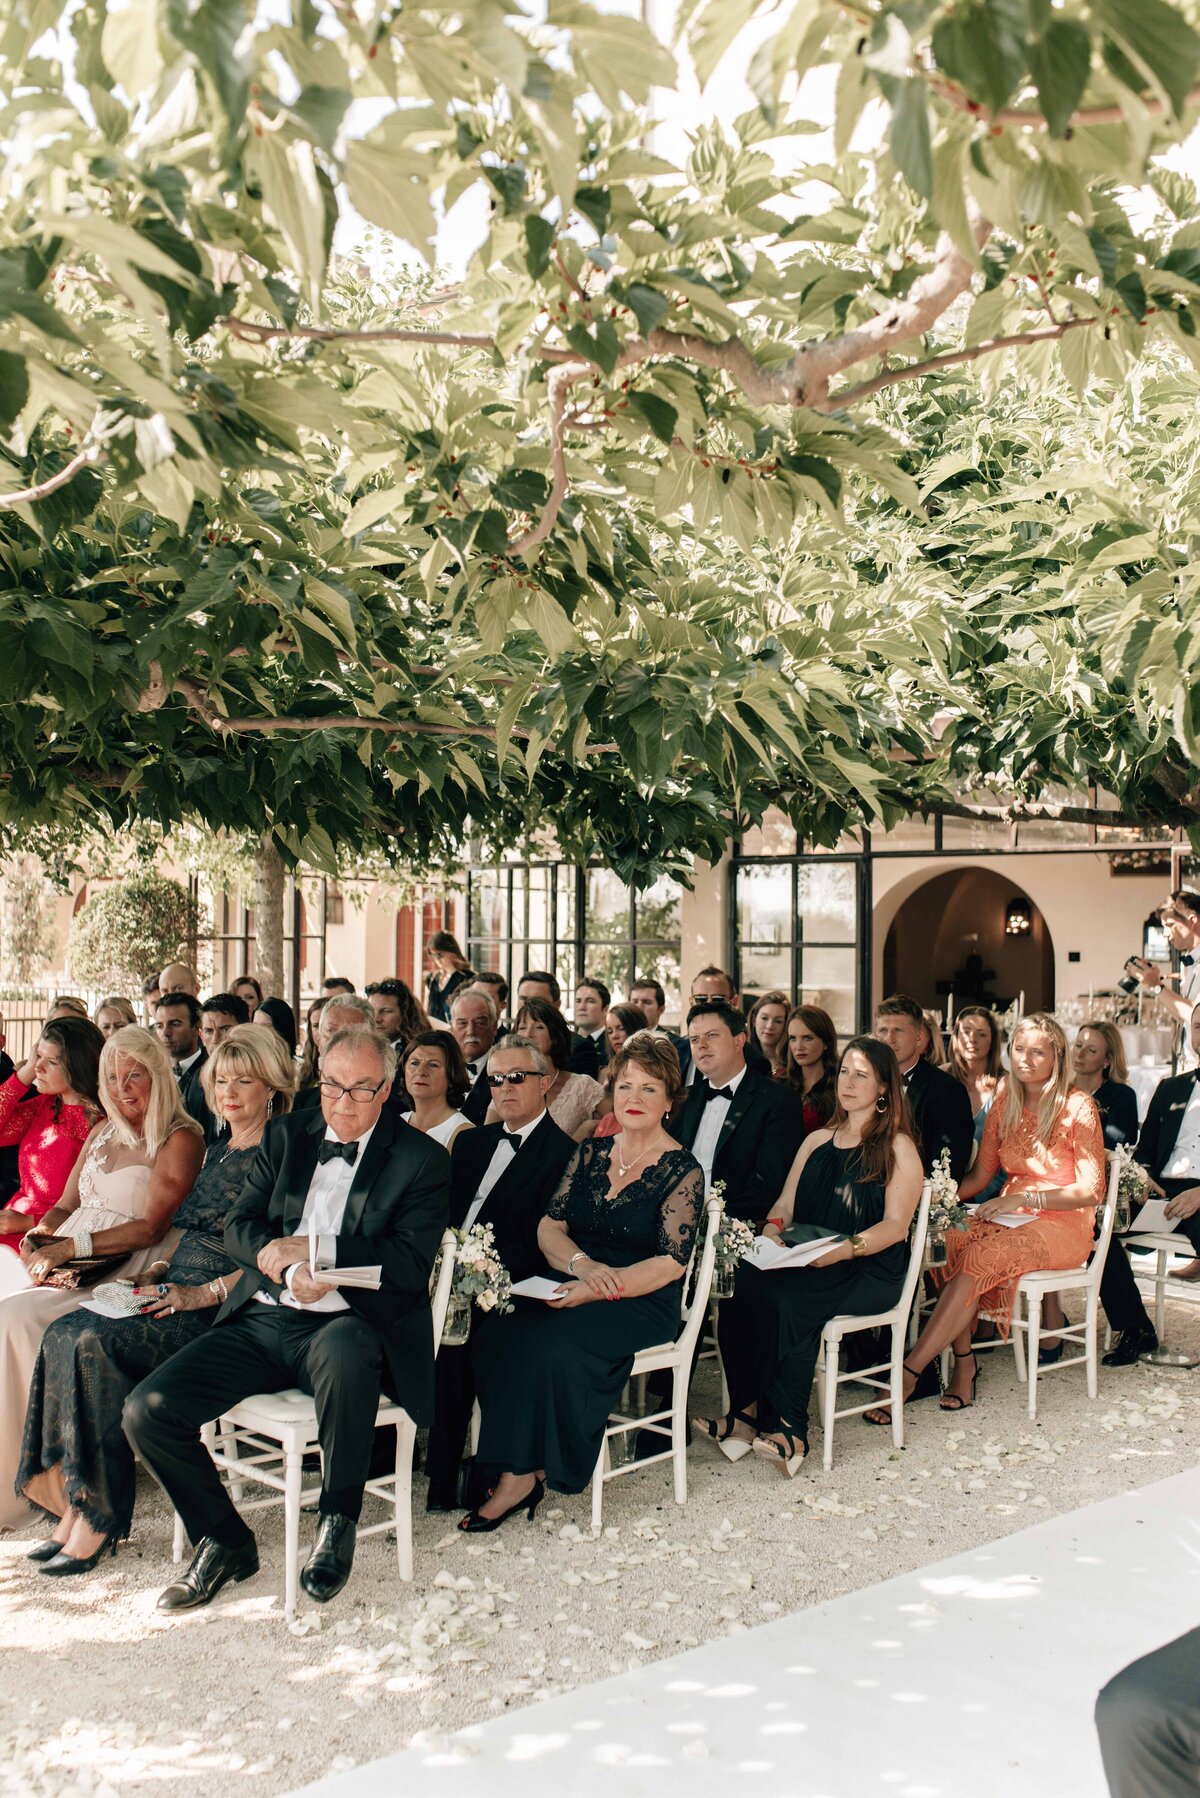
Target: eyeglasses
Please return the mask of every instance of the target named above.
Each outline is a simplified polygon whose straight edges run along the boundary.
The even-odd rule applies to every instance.
[[[371,1103],[382,1089],[386,1082],[382,1081],[375,1086],[360,1084],[348,1088],[335,1081],[328,1079],[321,1079],[318,1083],[320,1091],[325,1094],[334,1102],[341,1096],[349,1097],[353,1103],[365,1105]]]
[[[506,1084],[517,1086],[523,1083],[528,1079],[540,1077],[535,1070],[515,1070],[505,1073],[488,1073],[487,1078],[487,1084],[493,1088],[499,1088]]]

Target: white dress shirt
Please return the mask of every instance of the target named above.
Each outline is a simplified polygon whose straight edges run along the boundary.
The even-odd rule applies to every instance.
[[[463,1228],[468,1231],[477,1220],[488,1197],[510,1165],[518,1145],[526,1141],[546,1114],[544,1109],[534,1120],[517,1131],[511,1133],[506,1127],[481,1178],[476,1195],[466,1215]]]
[[[704,1173],[706,1197],[713,1180],[713,1166],[719,1135],[728,1113],[732,1100],[721,1097],[706,1100],[692,1150]],[[740,1072],[724,1084],[729,1088],[731,1095],[735,1095],[748,1070],[744,1065]]]
[[[358,1153],[353,1164],[339,1156],[317,1164],[308,1189],[300,1222],[294,1234],[305,1236],[316,1230],[319,1261],[332,1266],[336,1260],[336,1240],[340,1231],[353,1179],[375,1129],[374,1124],[357,1142]],[[307,1304],[295,1297],[292,1291],[292,1280],[298,1268],[308,1268],[307,1260],[285,1269],[286,1290],[280,1302],[284,1307],[313,1312],[336,1312],[350,1309],[347,1302],[336,1289]],[[273,1294],[260,1290],[254,1297],[268,1304],[276,1303]],[[323,1142],[339,1142],[335,1133],[327,1127]]]
[[[1153,1170],[1159,1179],[1177,1179],[1200,1178],[1200,1081],[1193,1085],[1170,1158],[1161,1170]]]
[[[200,1059],[203,1052],[202,1046],[186,1058],[179,1061],[175,1064],[175,1072],[178,1083],[182,1084],[193,1067]]]

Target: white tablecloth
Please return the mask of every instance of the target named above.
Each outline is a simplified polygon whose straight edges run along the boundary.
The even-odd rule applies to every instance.
[[[1118,1027],[1130,1067],[1136,1064],[1145,1064],[1147,1060],[1156,1065],[1170,1062],[1174,1048],[1175,1026],[1159,1024],[1155,1025],[1126,1025]]]

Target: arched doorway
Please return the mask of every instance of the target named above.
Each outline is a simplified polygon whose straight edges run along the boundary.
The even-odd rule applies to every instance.
[[[1054,950],[1043,916],[1026,893],[1010,879],[989,868],[974,866],[936,874],[904,899],[889,927],[883,951],[883,992],[906,991],[924,1007],[947,1014],[952,991],[955,1011],[963,1004],[984,1002],[1002,1011],[1023,992],[1026,1012],[1054,1007]]]

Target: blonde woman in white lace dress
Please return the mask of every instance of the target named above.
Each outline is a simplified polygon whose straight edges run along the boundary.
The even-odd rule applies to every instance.
[[[13,1492],[32,1374],[44,1329],[88,1297],[87,1291],[49,1284],[55,1271],[74,1256],[126,1256],[106,1278],[135,1278],[156,1260],[169,1258],[177,1236],[171,1221],[195,1181],[205,1151],[202,1130],[185,1112],[167,1053],[150,1032],[134,1024],[112,1033],[100,1055],[99,1094],[107,1116],[90,1134],[59,1202],[21,1243],[22,1289],[0,1298],[0,1528],[16,1528],[33,1519],[31,1508]]]

